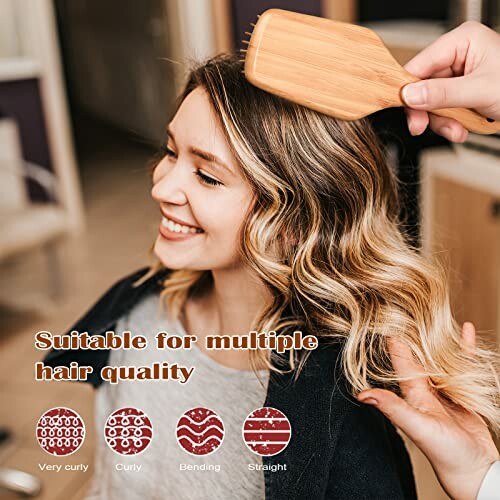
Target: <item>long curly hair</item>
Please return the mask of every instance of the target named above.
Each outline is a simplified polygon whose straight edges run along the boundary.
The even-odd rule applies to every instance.
[[[496,433],[500,425],[499,387],[496,369],[498,356],[478,345],[474,353],[461,349],[461,327],[452,316],[446,275],[440,265],[424,258],[405,236],[399,216],[398,183],[367,120],[342,121],[308,109],[256,88],[245,80],[242,63],[236,55],[218,55],[192,69],[178,103],[199,86],[206,91],[243,174],[253,188],[255,201],[240,230],[240,251],[243,262],[257,272],[273,297],[256,318],[253,329],[260,332],[301,330],[316,335],[321,342],[338,342],[342,349],[342,368],[354,394],[374,386],[385,386],[397,391],[399,379],[392,366],[386,339],[393,338],[405,344],[423,367],[431,385],[444,399],[462,406],[484,418]],[[164,282],[161,297],[170,315],[178,318],[188,297],[211,286],[211,271],[184,270],[169,271]],[[284,371],[278,358],[274,359],[265,351],[249,351],[253,367],[262,362],[271,370]],[[309,353],[295,353],[289,359],[291,370],[298,376]],[[146,277],[155,273],[164,266],[156,261]]]

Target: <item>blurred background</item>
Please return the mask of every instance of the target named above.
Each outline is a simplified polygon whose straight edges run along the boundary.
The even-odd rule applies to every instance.
[[[87,438],[83,448],[63,462],[93,464],[93,390],[85,384],[33,382],[34,364],[43,356],[33,348],[33,335],[42,329],[61,334],[117,279],[149,263],[148,253],[157,233],[159,214],[151,200],[147,164],[164,137],[164,131],[189,63],[222,52],[238,50],[261,11],[274,7],[366,25],[376,30],[399,62],[404,63],[441,34],[468,19],[480,20],[499,31],[500,1],[421,0],[416,2],[353,0],[36,0],[0,0],[0,473],[0,498],[18,498],[4,487],[18,488],[39,498],[55,500],[83,498],[93,466],[86,472],[41,472],[37,464],[55,462],[39,448],[34,435],[35,422],[46,409],[60,405],[76,409],[87,422]],[[430,132],[414,139],[408,133],[402,109],[381,111],[371,118],[392,165],[401,180],[402,216],[409,241],[428,254],[438,255],[450,273],[452,301],[458,321],[474,321],[480,336],[497,346],[500,327],[500,136],[471,136],[466,144],[452,146]],[[409,443],[421,499],[446,499],[426,459]]]

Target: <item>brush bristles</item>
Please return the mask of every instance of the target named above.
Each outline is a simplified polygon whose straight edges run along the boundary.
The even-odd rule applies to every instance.
[[[245,39],[240,41],[242,42],[241,43],[246,45],[248,46],[250,45],[250,41]],[[243,33],[249,37],[251,37],[252,36],[252,32],[246,31]],[[246,53],[246,49],[240,49],[240,52]],[[251,23],[249,24],[253,27],[255,27],[255,23]]]

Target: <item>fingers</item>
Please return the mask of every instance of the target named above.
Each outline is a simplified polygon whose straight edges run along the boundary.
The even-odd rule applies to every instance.
[[[431,125],[431,129],[438,134],[453,142],[464,142],[467,138],[468,132],[464,127],[454,120],[443,118],[443,120],[448,120],[448,122],[442,121],[439,127],[437,123],[433,126],[430,124],[429,115],[426,111],[404,107],[407,119],[408,127],[411,135],[416,136],[420,135],[426,130],[427,126]],[[431,78],[446,78],[455,76],[451,68],[447,67],[430,75]]]
[[[426,111],[414,110],[410,108],[405,108],[405,112],[407,117],[408,127],[411,135],[415,136],[419,135],[423,133],[427,127],[429,123],[429,116]]]
[[[465,57],[469,43],[468,38],[464,36],[464,26],[460,26],[439,38],[434,42],[419,53],[404,66],[408,72],[422,79],[428,78],[433,74],[453,67],[457,67],[457,63],[463,63],[463,61],[457,61],[457,57]]]
[[[429,110],[441,108],[456,107],[476,108],[484,105],[485,97],[480,91],[478,93],[479,83],[473,75],[450,78],[434,78],[409,84],[403,87],[401,95],[406,105],[414,109]]]
[[[445,69],[437,71],[430,76],[430,78],[447,78],[457,76],[462,76],[460,75],[455,74],[452,68],[445,68]]]
[[[476,331],[474,325],[470,322],[465,322],[462,327],[462,346],[464,350],[473,353],[475,348],[476,342]]]
[[[459,123],[453,119],[430,114],[429,119],[429,124],[431,129],[436,133],[442,136],[451,142],[460,143],[464,142],[468,136],[468,131]]]
[[[402,378],[411,377],[407,380],[403,380],[399,382],[403,395],[407,398],[423,400],[427,393],[431,395],[430,389],[427,381],[427,377],[423,376],[424,371],[422,366],[414,360],[411,350],[401,342],[395,339],[388,338],[387,342],[393,367],[397,376]]]
[[[416,136],[422,134],[428,126],[436,133],[442,136],[452,142],[461,143],[468,139],[468,131],[462,125],[453,119],[430,114],[425,111],[410,109],[412,108],[405,108],[408,126],[411,135]]]
[[[405,105],[416,110],[430,111],[442,108],[471,108],[492,120],[500,119],[500,100],[498,92],[498,79],[500,75],[500,67],[498,63],[498,50],[500,50],[500,35],[482,24],[474,22],[466,22],[454,30],[442,36],[407,63],[405,67],[407,71],[422,80],[407,85],[402,89],[401,96]],[[465,131],[450,123],[445,126],[444,122],[436,122],[433,127],[432,119],[429,125],[440,134],[454,142],[462,142],[465,138]],[[408,120],[411,133],[417,135],[423,128],[424,120],[421,115],[410,114]]]
[[[400,397],[390,391],[382,389],[371,389],[366,391],[361,392],[357,397],[360,402],[377,407],[394,425],[400,429],[413,441],[418,445],[425,439],[424,433],[430,429],[430,424],[428,418],[410,405]]]

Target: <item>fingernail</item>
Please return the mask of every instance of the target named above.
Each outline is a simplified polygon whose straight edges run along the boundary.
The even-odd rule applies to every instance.
[[[452,127],[447,126],[443,126],[440,130],[440,134],[449,140],[453,142],[462,142],[463,137],[463,133],[460,131],[458,131]]]
[[[454,131],[451,127],[445,126],[443,126],[439,131],[440,135],[444,136],[445,137],[449,140],[453,142],[457,142],[455,140],[455,135]]]
[[[410,84],[405,86],[402,90],[402,95],[404,100],[406,104],[410,105],[421,105],[425,103],[426,99],[426,92],[425,85],[419,82],[420,83]]]
[[[372,397],[369,397],[363,400],[359,400],[363,403],[375,406],[377,406],[379,401]]]
[[[422,132],[420,131],[415,130],[412,126],[410,129],[409,127],[410,134],[413,136],[417,136],[422,134]]]

